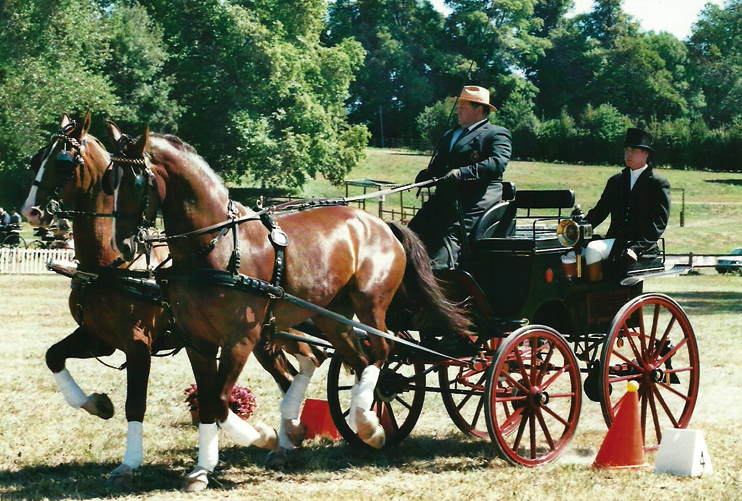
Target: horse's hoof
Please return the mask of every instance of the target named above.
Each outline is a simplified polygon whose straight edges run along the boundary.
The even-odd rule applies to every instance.
[[[288,464],[288,458],[287,451],[284,447],[280,447],[275,450],[270,452],[266,460],[266,468],[273,470],[281,470],[285,469]]]
[[[356,409],[357,435],[362,441],[371,447],[377,449],[381,449],[385,443],[385,433],[384,429],[379,422],[378,418],[374,412],[361,409]]]
[[[188,492],[198,492],[207,488],[208,484],[208,477],[211,472],[205,468],[198,466],[186,476],[182,490]]]
[[[286,419],[285,422],[284,427],[286,431],[286,435],[295,447],[299,447],[303,442],[306,436],[307,430],[307,426],[299,420]]]
[[[263,423],[256,423],[254,426],[255,430],[260,434],[260,439],[255,441],[255,445],[262,448],[272,451],[276,450],[279,446],[278,438],[278,434],[275,429],[271,428]]]
[[[129,487],[132,481],[133,475],[133,468],[125,464],[122,464],[112,471],[107,481],[107,484],[115,488],[124,488]]]
[[[105,394],[98,393],[89,394],[87,401],[82,406],[82,408],[92,415],[97,416],[105,420],[110,419],[114,414],[114,406],[109,397]]]

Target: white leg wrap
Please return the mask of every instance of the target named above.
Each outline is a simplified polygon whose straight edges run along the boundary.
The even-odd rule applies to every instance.
[[[141,465],[143,458],[143,423],[132,421],[128,422],[127,439],[127,444],[126,449],[122,463],[136,470]]]
[[[292,450],[296,447],[293,442],[289,436],[289,429],[293,430],[303,425],[299,419],[283,419],[282,417],[280,424],[278,436],[278,445],[282,448],[288,450]]]
[[[312,359],[298,354],[294,356],[299,364],[300,371],[299,369],[299,373],[311,379],[315,371],[316,367]]]
[[[200,467],[213,472],[218,462],[219,451],[218,446],[218,429],[216,423],[210,424],[199,423],[199,448],[197,469]]]
[[[219,424],[219,425],[230,437],[233,441],[239,445],[245,446],[249,446],[254,444],[260,446],[259,442],[261,438],[261,434],[251,425],[242,419],[230,410],[227,419]]]
[[[360,380],[358,383],[358,390],[356,395],[357,407],[364,410],[370,410],[373,403],[374,393],[375,387],[378,381],[380,369],[374,365],[369,365],[364,370]]]
[[[304,399],[304,396],[311,378],[303,374],[297,374],[294,378],[293,382],[281,401],[280,408],[281,417],[285,419],[294,419],[298,418],[301,405]]]
[[[74,380],[66,368],[61,371],[52,375],[58,387],[68,404],[74,408],[79,408],[87,401],[87,397]]]

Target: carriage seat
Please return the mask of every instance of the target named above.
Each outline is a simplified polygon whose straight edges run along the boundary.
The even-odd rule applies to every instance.
[[[530,212],[531,209],[556,209],[560,218],[562,209],[570,209],[574,208],[575,196],[574,191],[570,190],[521,190],[516,193],[513,187],[513,197],[512,201],[497,204],[488,210],[474,229],[472,236],[474,241],[490,238],[505,238],[510,237],[514,234],[516,218],[518,209],[524,209]],[[494,214],[490,218],[490,224],[486,224],[485,218],[490,211]],[[494,218],[496,213],[499,217],[494,225]],[[482,228],[476,228],[481,224]]]
[[[470,241],[475,242],[484,238],[488,238],[492,237],[512,200],[515,199],[516,189],[512,182],[502,182],[502,200],[498,202],[486,210],[482,216],[474,226],[470,234]]]

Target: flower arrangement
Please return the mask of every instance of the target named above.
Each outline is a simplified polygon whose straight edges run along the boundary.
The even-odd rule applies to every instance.
[[[235,385],[230,398],[229,407],[234,413],[244,420],[247,420],[253,414],[257,407],[257,403],[256,398],[249,387]],[[197,388],[197,384],[192,384],[183,392],[186,396],[185,402],[191,412],[198,412]]]

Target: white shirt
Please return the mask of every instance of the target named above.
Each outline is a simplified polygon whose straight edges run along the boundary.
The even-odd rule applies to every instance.
[[[473,124],[466,128],[461,128],[455,131],[452,135],[451,142],[449,146],[449,151],[452,149],[465,129],[467,130],[467,133],[475,128],[480,124],[488,120],[488,118],[480,121]]]
[[[645,163],[644,167],[634,170],[630,170],[630,190],[633,190],[633,186],[634,186],[636,181],[641,174],[645,171],[648,166]]]

